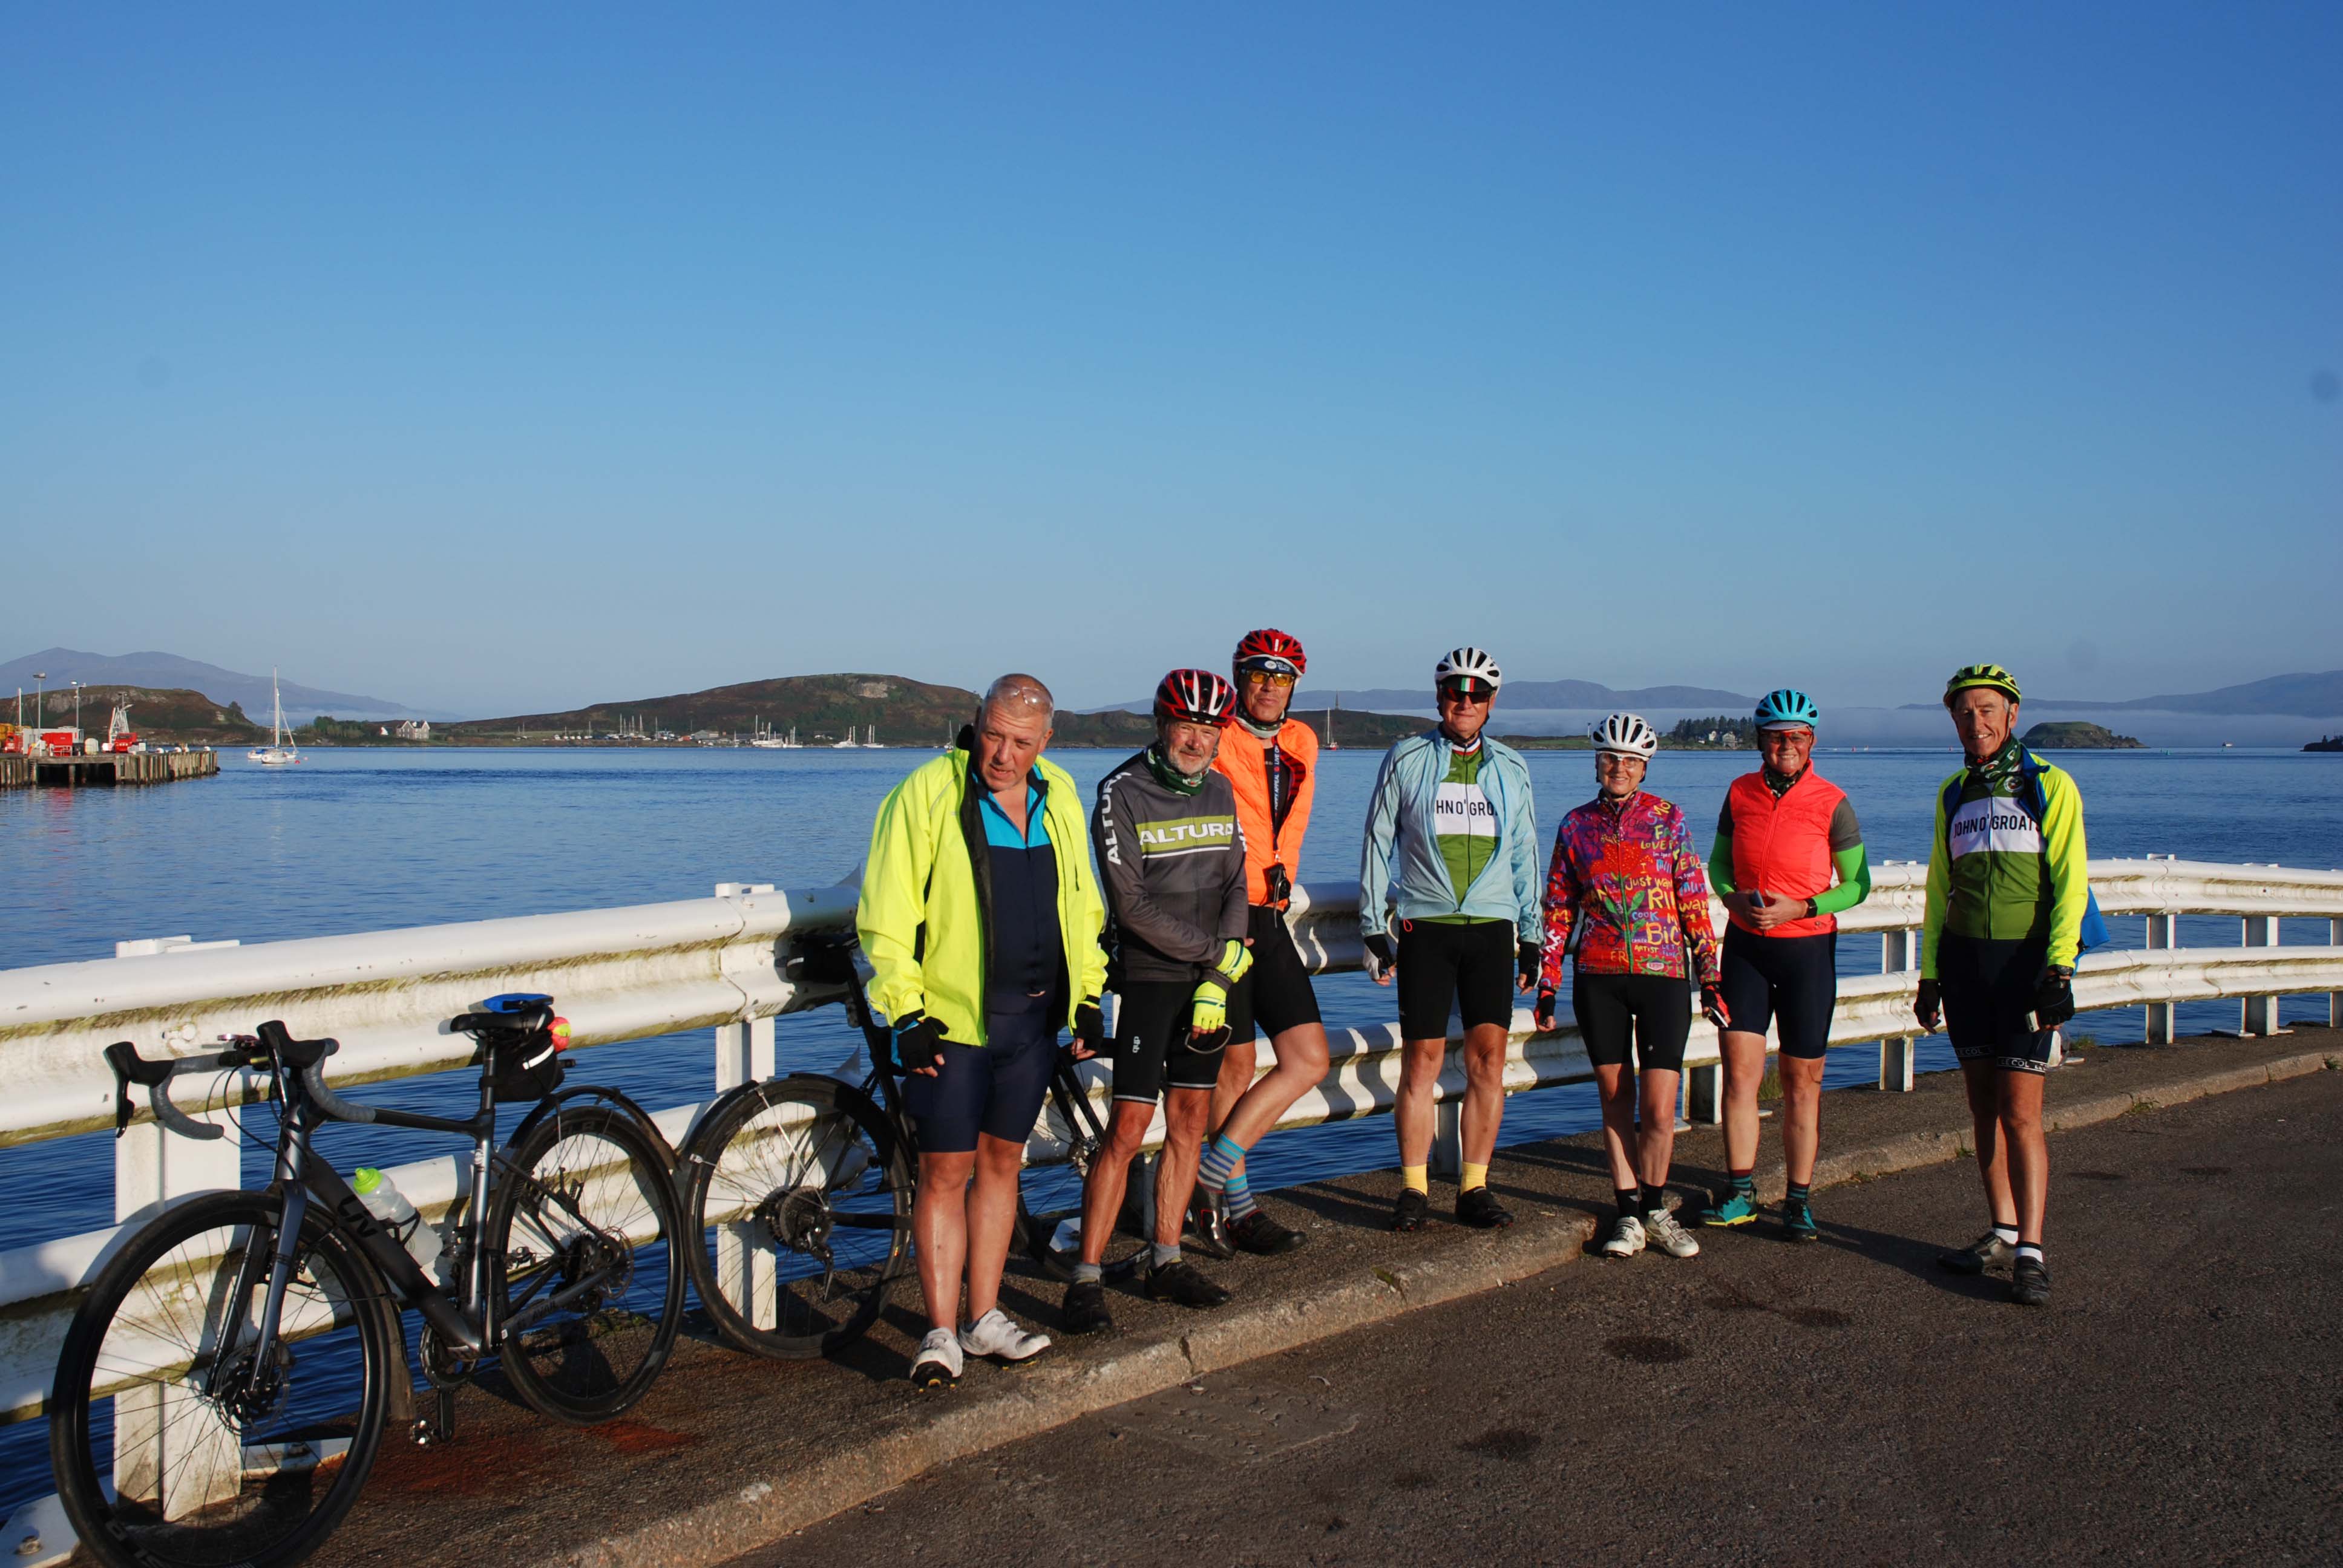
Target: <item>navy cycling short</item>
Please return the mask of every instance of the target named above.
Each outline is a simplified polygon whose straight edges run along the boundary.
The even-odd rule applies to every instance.
[[[1281,910],[1258,905],[1249,910],[1249,933],[1253,963],[1228,996],[1227,1015],[1232,1041],[1252,1042],[1259,1033],[1273,1038],[1292,1029],[1322,1021],[1312,980]]]
[[[1988,1060],[2003,1070],[2046,1073],[2054,1030],[2028,1030],[2026,1020],[2035,1008],[2035,994],[2046,961],[2046,939],[2000,940],[1962,937],[1946,932],[1939,937],[1936,960],[1944,1021],[1956,1058],[1964,1063]]]
[[[1780,937],[1762,935],[1729,925],[1723,947],[1721,991],[1734,1030],[1763,1034],[1776,1021],[1781,1055],[1811,1060],[1825,1056],[1835,1004],[1835,933]]]
[[[921,1153],[973,1152],[980,1132],[1022,1145],[1031,1135],[1047,1093],[1058,1050],[1055,1010],[1040,1010],[1013,1014],[987,1014],[988,1044],[980,1047],[943,1042],[942,1061],[936,1077],[909,1073],[901,1080],[904,1108],[913,1119],[917,1146]]]
[[[1194,1050],[1190,1024],[1195,985],[1188,981],[1124,981],[1120,991],[1112,1046],[1112,1100],[1154,1104],[1167,1088],[1209,1091],[1216,1085],[1227,1036],[1220,1035],[1209,1050]]]

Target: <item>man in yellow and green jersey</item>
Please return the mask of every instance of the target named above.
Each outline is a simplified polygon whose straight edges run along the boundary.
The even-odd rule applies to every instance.
[[[1946,1029],[1965,1075],[1992,1229],[1968,1248],[1939,1256],[1940,1264],[1957,1272],[1978,1273],[2005,1261],[2012,1264],[2012,1299],[2024,1305],[2046,1304],[2050,1285],[2042,1249],[2048,1170],[2040,1107],[2055,1030],[2074,1014],[2072,980],[2088,896],[2082,802],[2074,780],[2014,739],[2020,689],[2006,670],[1990,664],[1964,667],[1948,682],[1944,699],[1961,739],[1967,765],[1940,786],[1936,805],[1916,1017],[1927,1030]]]

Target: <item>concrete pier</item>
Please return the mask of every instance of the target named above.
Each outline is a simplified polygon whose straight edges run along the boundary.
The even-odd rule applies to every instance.
[[[217,752],[208,749],[191,751],[0,758],[0,789],[36,787],[77,788],[149,784],[216,775],[219,770]]]

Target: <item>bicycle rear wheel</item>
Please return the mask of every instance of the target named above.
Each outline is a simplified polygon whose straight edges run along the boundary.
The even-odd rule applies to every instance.
[[[499,1178],[488,1228],[492,1251],[503,1257],[501,1366],[520,1397],[548,1416],[578,1425],[615,1417],[642,1397],[665,1364],[680,1327],[685,1277],[675,1258],[680,1215],[669,1172],[661,1153],[627,1115],[600,1105],[563,1106],[541,1121],[499,1159]]]
[[[85,1547],[114,1568],[211,1568],[249,1563],[273,1568],[303,1561],[340,1523],[363,1486],[378,1448],[395,1369],[404,1376],[403,1350],[378,1271],[313,1208],[304,1223],[274,1353],[259,1357],[256,1341],[284,1203],[275,1192],[221,1192],[178,1203],[135,1234],[102,1270],[69,1326],[49,1402],[52,1466],[66,1512]]]
[[[911,1170],[877,1108],[859,1091],[827,1078],[773,1080],[736,1095],[695,1129],[683,1155],[684,1199],[693,1284],[714,1322],[728,1338],[748,1351],[776,1359],[802,1359],[834,1352],[867,1331],[878,1316],[891,1282],[909,1267],[914,1181]]]

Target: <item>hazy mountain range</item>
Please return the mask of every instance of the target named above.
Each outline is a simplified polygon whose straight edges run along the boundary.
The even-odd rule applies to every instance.
[[[45,672],[45,687],[53,691],[78,679],[84,686],[103,685],[196,691],[222,705],[236,705],[265,726],[271,711],[271,684],[269,676],[244,674],[172,654],[149,650],[112,657],[54,647],[0,665],[0,692],[35,691],[36,672]],[[287,722],[304,721],[324,712],[341,718],[421,718],[420,710],[376,697],[316,689],[285,679],[280,685]]]
[[[2022,708],[2029,713],[2046,710],[2149,711],[2219,716],[2278,715],[2325,718],[2343,716],[2343,670],[2284,675],[2197,693],[2164,695],[2125,700],[2097,700],[2026,698]],[[1906,707],[1930,708],[1939,704],[1916,703]]]

